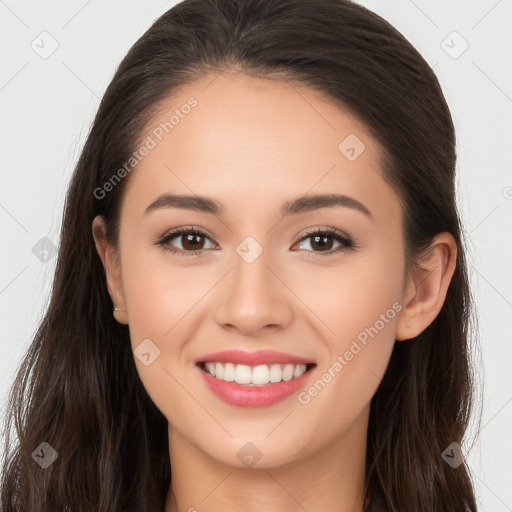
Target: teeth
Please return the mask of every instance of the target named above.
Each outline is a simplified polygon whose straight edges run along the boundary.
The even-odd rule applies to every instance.
[[[225,363],[224,368],[223,379],[229,382],[231,382],[235,380],[235,365],[231,363]],[[216,363],[219,364],[221,363]]]
[[[206,371],[212,375],[212,376],[216,376],[216,367],[215,363],[210,362],[206,362],[205,365]]]
[[[260,365],[253,368],[251,382],[256,385],[264,385],[269,383],[270,378],[270,374],[269,369],[267,365]]]
[[[249,366],[243,365],[236,365],[235,372],[235,382],[239,384],[247,384],[251,383],[251,369]]]
[[[282,377],[282,372],[281,365],[277,364],[273,364],[270,368],[270,382],[273,383],[280,382]]]
[[[290,381],[291,379],[299,377],[305,373],[307,366],[304,364],[295,365],[291,364],[278,364],[251,366],[240,364],[213,362],[207,362],[203,365],[206,372],[220,380],[245,385],[254,386],[262,386],[283,381]]]

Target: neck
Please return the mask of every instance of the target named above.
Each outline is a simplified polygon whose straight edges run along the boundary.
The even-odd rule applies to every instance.
[[[266,467],[262,464],[257,464],[253,467],[237,467],[220,462],[192,444],[177,430],[169,426],[169,440],[172,482],[167,496],[165,512],[219,512],[232,510],[280,512],[300,512],[318,510],[325,512],[364,512],[363,497],[365,478],[366,439],[368,413],[367,409],[339,438],[310,454],[302,457],[290,453],[290,462],[283,465]]]

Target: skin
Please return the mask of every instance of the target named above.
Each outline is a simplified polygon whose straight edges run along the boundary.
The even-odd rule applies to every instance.
[[[97,249],[105,267],[107,283],[114,304],[122,310],[115,315],[118,321],[128,324],[133,349],[148,337],[160,350],[160,355],[147,367],[135,357],[138,373],[152,400],[168,419],[172,481],[164,511],[362,511],[367,427],[371,400],[385,372],[395,341],[411,339],[425,329],[439,313],[455,268],[456,244],[448,232],[437,235],[432,253],[410,274],[406,273],[401,209],[395,191],[384,181],[380,168],[380,149],[363,124],[309,88],[227,72],[194,82],[166,100],[143,136],[147,135],[193,95],[199,103],[137,166],[130,176],[122,203],[119,248],[112,247],[105,238],[104,218],[96,217],[92,227]],[[377,322],[395,302],[402,308],[324,388],[306,404],[299,403],[297,393],[267,408],[240,408],[219,400],[199,377],[193,361],[207,353],[232,348],[248,351],[273,349],[313,360],[317,365],[308,381],[307,389],[345,353],[361,331]],[[306,195],[342,193],[362,203],[372,215],[342,205],[280,217],[284,203]],[[224,215],[164,207],[145,215],[144,210],[162,193],[204,195],[223,204]],[[210,236],[199,240],[200,255],[182,256],[158,246],[155,241],[172,228],[193,226],[203,228]],[[341,243],[330,237],[324,253],[306,233],[332,227],[352,237],[355,248],[334,253]],[[249,265],[235,250],[246,236],[252,236],[264,251]],[[365,150],[352,162],[337,147],[351,133],[365,143]],[[261,459],[250,468],[236,455],[249,441],[261,452]],[[184,252],[188,248],[183,235],[166,244]]]

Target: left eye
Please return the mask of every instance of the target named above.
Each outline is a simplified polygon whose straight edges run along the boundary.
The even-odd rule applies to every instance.
[[[299,241],[301,245],[303,241],[310,240],[309,245],[312,249],[310,252],[316,253],[320,256],[322,256],[336,253],[353,248],[354,244],[352,240],[340,232],[332,228],[326,231],[315,231],[309,233]],[[333,250],[332,247],[335,242],[339,242],[339,246]],[[319,250],[315,250],[315,248],[319,248]]]

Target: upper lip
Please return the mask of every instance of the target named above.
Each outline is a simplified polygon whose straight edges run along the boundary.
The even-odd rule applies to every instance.
[[[201,357],[196,360],[196,364],[204,362],[218,362],[225,363],[230,362],[234,364],[242,364],[252,366],[277,363],[278,364],[313,364],[313,361],[289,354],[272,350],[262,350],[251,352],[231,349],[208,354]]]

